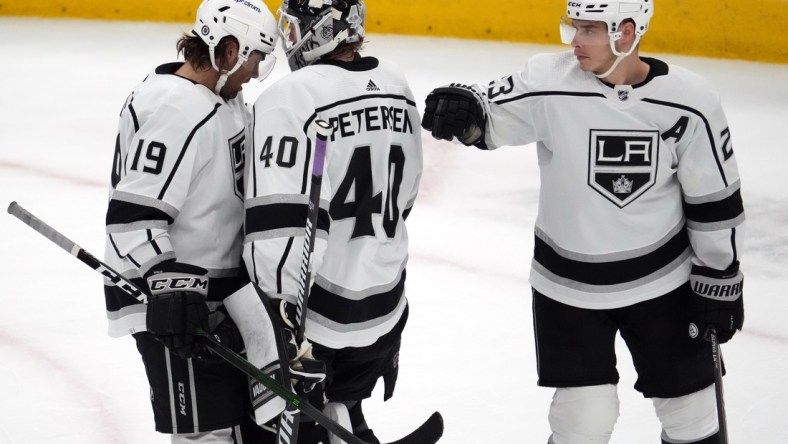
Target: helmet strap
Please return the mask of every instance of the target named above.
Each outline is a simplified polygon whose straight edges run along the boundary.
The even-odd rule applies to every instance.
[[[221,90],[227,82],[228,77],[238,70],[243,64],[246,60],[239,52],[237,61],[234,67],[228,71],[220,69],[216,62],[215,51],[215,45],[209,45],[209,52],[212,66],[216,71],[220,73],[217,83],[214,89],[215,94],[220,95]]]
[[[611,34],[610,41],[610,45],[613,52],[617,57],[613,64],[611,66],[605,73],[601,74],[594,74],[598,78],[603,79],[610,76],[624,58],[632,54],[639,42],[641,36],[636,35],[634,40],[630,48],[627,52],[623,53],[616,48],[616,43],[621,37],[620,32],[615,34]]]

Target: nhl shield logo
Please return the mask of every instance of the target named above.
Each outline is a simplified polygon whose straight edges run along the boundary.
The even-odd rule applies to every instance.
[[[658,131],[595,130],[591,130],[590,145],[589,185],[607,199],[619,207],[623,208],[641,196],[654,185],[656,179],[659,149]]]

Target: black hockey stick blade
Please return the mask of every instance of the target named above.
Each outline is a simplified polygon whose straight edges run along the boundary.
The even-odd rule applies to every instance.
[[[320,410],[310,404],[253,365],[248,361],[219,342],[209,334],[199,337],[205,346],[244,373],[258,381],[292,406],[309,417],[348,444],[369,444],[354,435],[332,419],[327,416]],[[435,412],[418,428],[407,436],[390,444],[435,444],[443,434],[443,420],[439,412]]]
[[[716,329],[712,327],[709,331],[708,337],[711,343],[714,368],[715,391],[717,412],[719,427],[719,432],[720,444],[728,444],[727,422],[726,418],[724,398],[722,378],[722,357]]]
[[[396,441],[389,443],[390,444],[434,444],[442,437],[444,429],[443,423],[443,419],[440,413],[436,411],[419,427],[408,435]]]
[[[257,380],[288,403],[349,444],[367,444],[316,408],[300,398],[287,388],[268,376],[248,361],[225,346],[209,335],[202,335],[203,343],[212,351],[249,376]],[[75,243],[13,201],[7,209],[9,213],[96,271],[113,282],[120,288],[144,304],[147,300],[147,294],[133,283]],[[407,436],[390,444],[435,444],[443,434],[443,422],[440,414],[436,411],[424,424]]]

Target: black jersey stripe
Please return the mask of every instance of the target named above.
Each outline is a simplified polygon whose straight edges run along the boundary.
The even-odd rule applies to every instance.
[[[277,291],[278,295],[282,293],[282,273],[284,269],[292,247],[294,241],[294,237],[289,237],[288,241],[278,264],[277,269],[276,275]]]
[[[722,165],[716,145],[714,136],[709,122],[705,115],[700,111],[685,105],[653,99],[644,98],[642,101],[656,105],[680,109],[694,114],[700,118],[704,124],[710,146],[721,178],[726,188],[730,185],[729,184]]]
[[[740,190],[736,190],[732,195],[724,199],[718,201],[695,204],[691,204],[684,201],[683,204],[684,213],[688,220],[701,223],[708,223],[721,222],[735,219],[744,213],[743,203]]]
[[[290,228],[304,228],[307,222],[308,204],[284,203],[273,203],[271,204],[261,205],[247,208],[245,224],[246,230],[246,235],[272,230]],[[330,218],[326,209],[318,208],[317,230],[321,230],[328,231],[330,224]]]
[[[361,95],[345,99],[317,108],[314,115],[308,119],[304,127],[305,130],[309,128],[309,124],[316,118],[317,113],[318,113],[346,104],[365,100],[376,99],[388,99],[401,100],[414,107],[416,107],[415,101],[411,100],[407,96],[395,94],[371,94],[367,95]]]
[[[497,105],[502,105],[511,102],[533,97],[546,96],[561,96],[584,97],[606,98],[604,94],[599,93],[581,92],[557,91],[541,91],[535,92],[527,93],[512,97],[491,102]]]
[[[209,114],[195,126],[188,136],[170,173],[164,185],[157,198],[158,200],[162,200],[172,181],[177,171],[194,136],[199,129],[206,124],[209,120],[215,116],[221,104],[217,103]]]
[[[158,245],[158,243],[154,240],[151,229],[147,229],[149,230],[146,230],[149,243],[150,243],[154,251],[157,255],[161,255],[162,251]]]
[[[403,269],[399,282],[388,291],[366,297],[360,300],[351,300],[335,294],[317,285],[312,286],[308,305],[308,309],[334,322],[344,325],[366,322],[379,318],[395,311],[399,304],[403,295],[406,273]]]
[[[128,105],[128,109],[133,122],[134,128],[134,132],[136,133],[139,129],[139,121],[133,106],[132,104],[133,100],[133,96]]]
[[[129,260],[137,269],[141,268],[141,264],[132,257],[131,254],[125,255],[127,256],[122,255],[116,243],[113,238],[112,234],[108,234],[109,241],[112,246],[115,253],[119,258],[125,258]]]
[[[732,228],[731,231],[731,235],[730,239],[731,243],[731,250],[733,254],[733,261],[734,263],[738,261],[738,253],[736,243],[736,228]]]
[[[174,219],[165,212],[159,209],[148,206],[120,200],[113,199],[109,202],[106,218],[106,225],[126,224],[143,221],[165,221],[169,224],[173,223]]]
[[[663,245],[651,252],[635,258],[595,263],[576,260],[567,258],[560,255],[549,245],[539,237],[535,235],[534,259],[549,271],[561,277],[581,283],[591,285],[616,285],[630,282],[640,279],[658,271],[668,265],[684,253],[689,246],[689,239],[686,226]]]

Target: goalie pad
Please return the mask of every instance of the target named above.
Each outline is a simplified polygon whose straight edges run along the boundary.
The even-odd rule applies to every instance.
[[[273,303],[266,294],[251,282],[224,300],[224,306],[237,326],[245,344],[247,359],[267,375],[286,387],[290,387],[290,377],[283,333],[283,325]],[[249,378],[250,394],[257,424],[262,425],[279,415],[286,408],[286,401],[278,396],[255,379]]]

